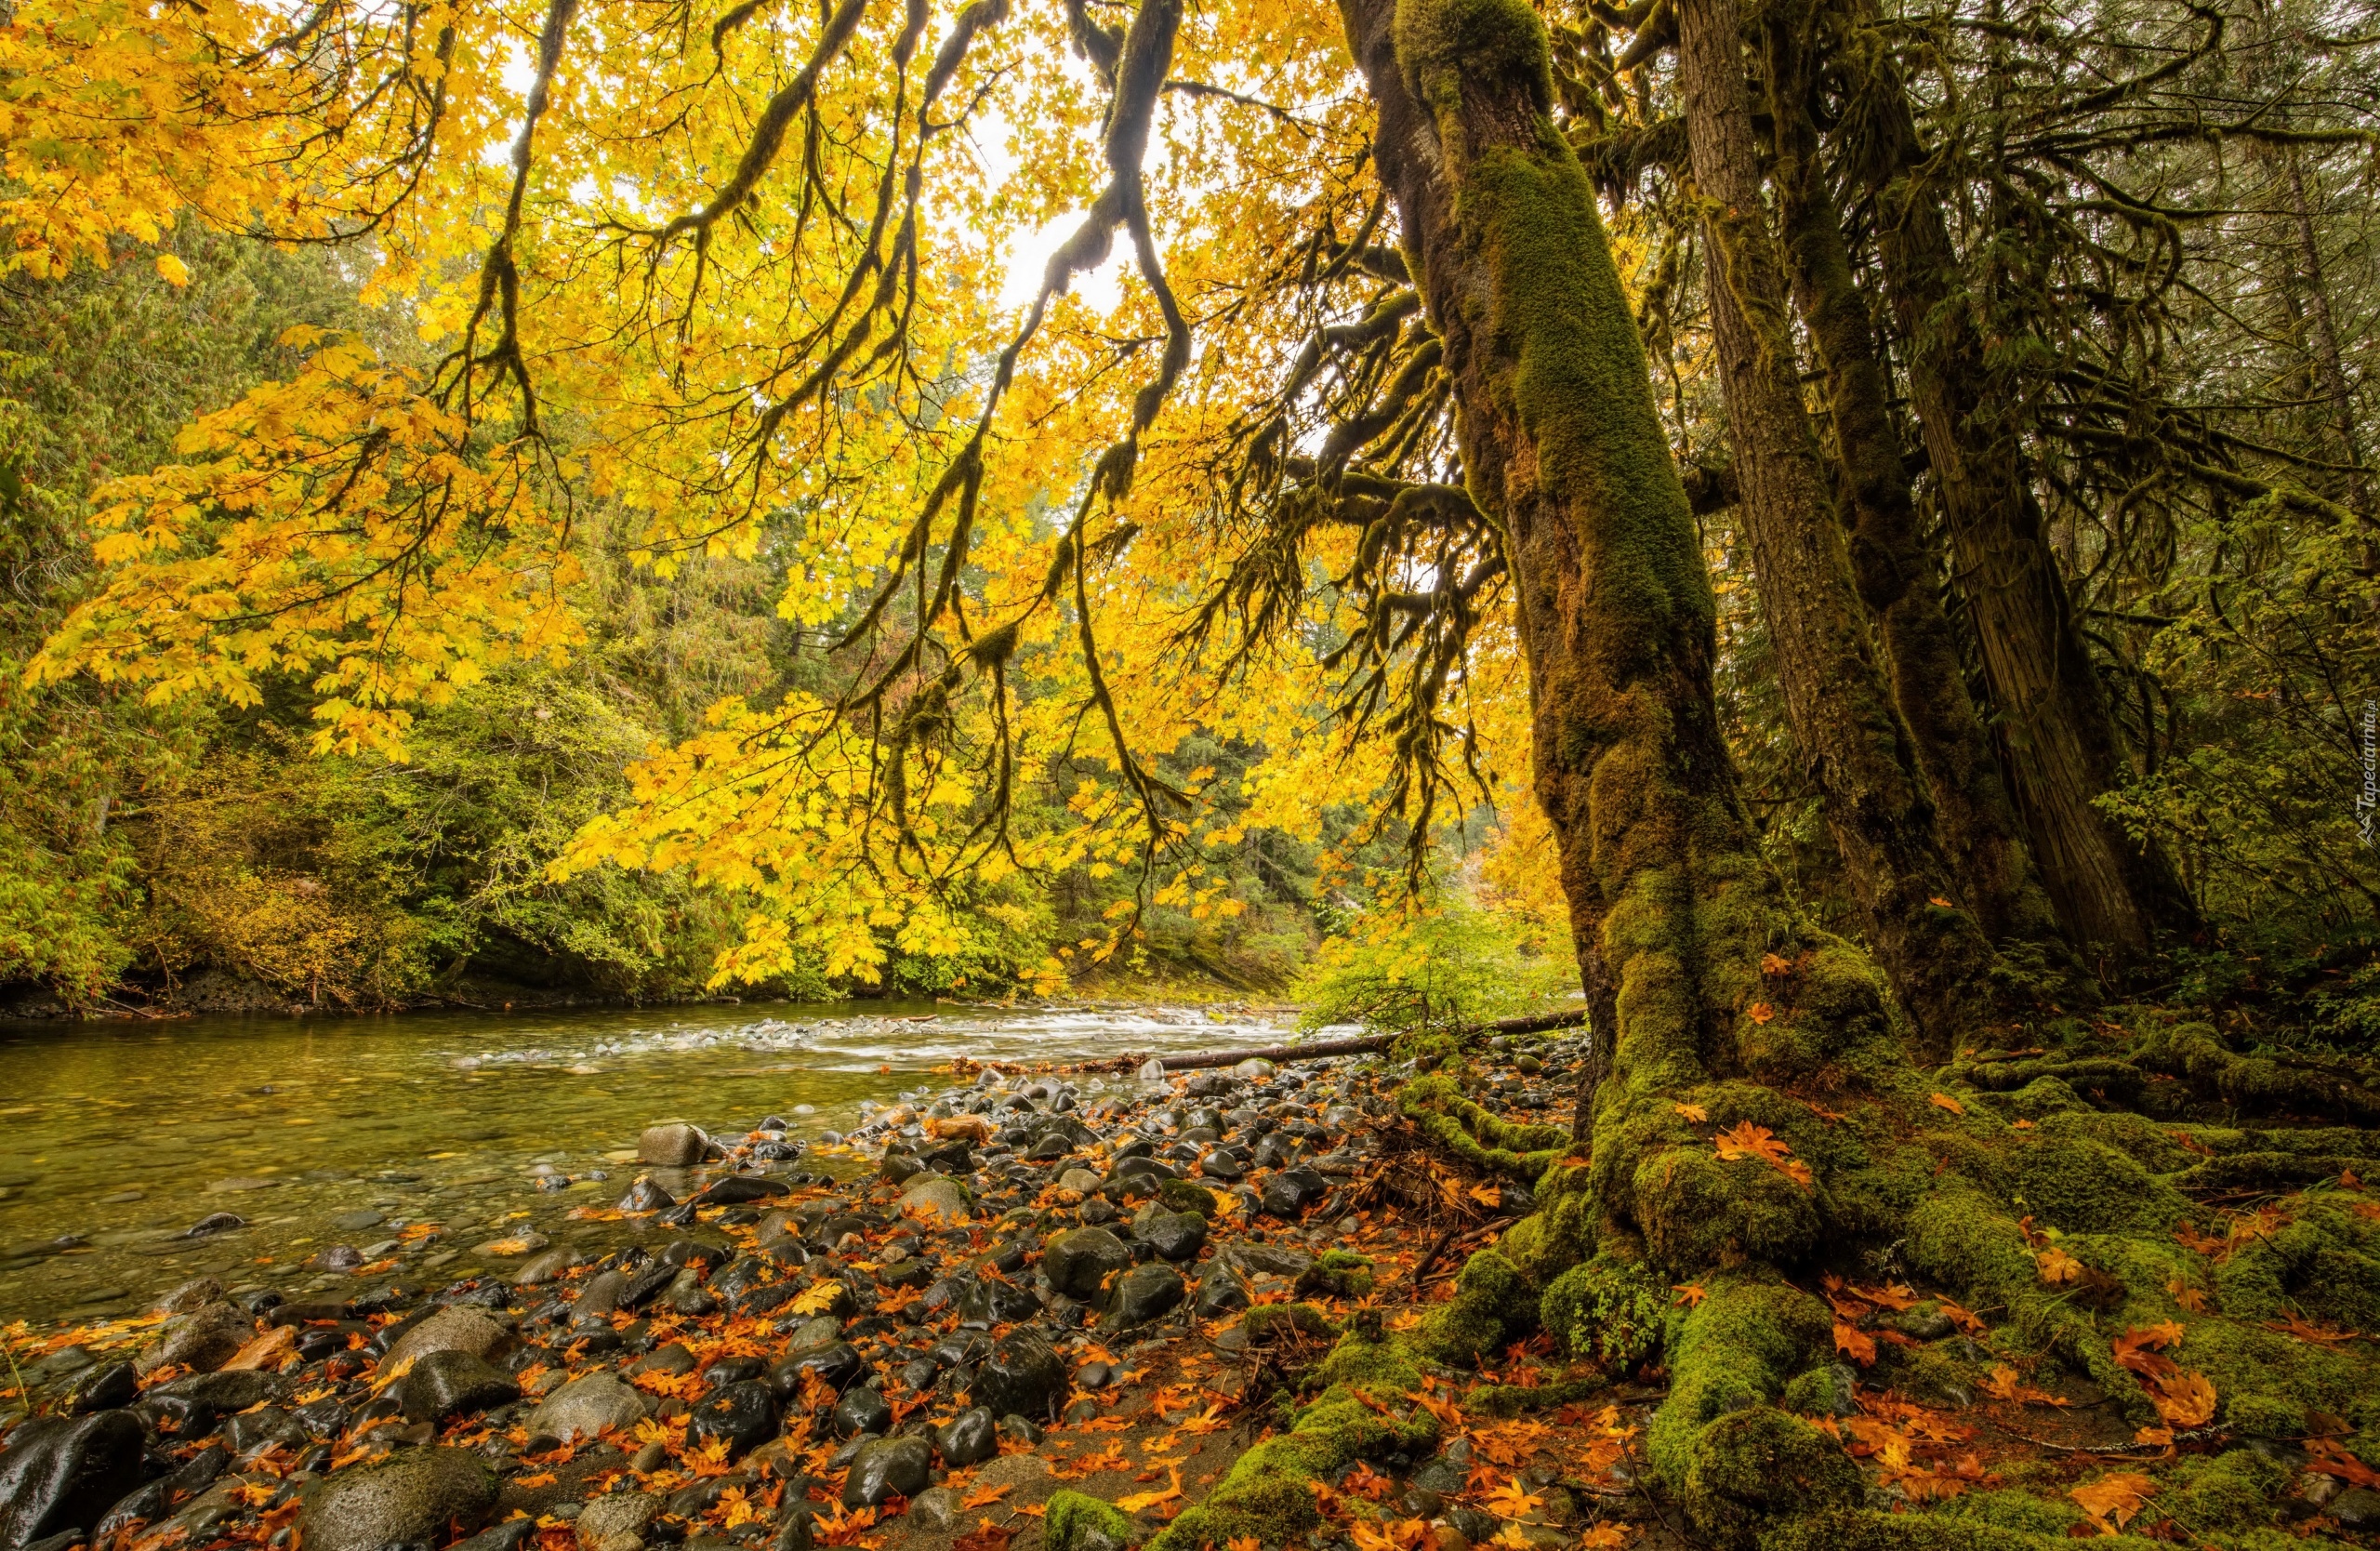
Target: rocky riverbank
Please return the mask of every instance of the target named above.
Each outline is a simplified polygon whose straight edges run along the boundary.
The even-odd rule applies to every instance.
[[[1197,1499],[1280,1412],[1275,1403],[1345,1323],[1408,1327],[1436,1278],[1528,1203],[1519,1188],[1465,1177],[1395,1139],[1392,1068],[1251,1064],[1115,1088],[1058,1075],[986,1070],[876,1111],[852,1133],[805,1148],[774,1115],[732,1139],[681,1124],[654,1127],[639,1143],[643,1168],[615,1206],[576,1208],[566,1243],[533,1231],[475,1246],[470,1258],[515,1265],[433,1288],[403,1276],[349,1298],[195,1281],[171,1291],[150,1318],[48,1335],[19,1327],[10,1345],[31,1411],[0,1452],[0,1547],[255,1545],[339,1551],[449,1546],[626,1551],[660,1544],[890,1547],[1102,1551],[1145,1538]],[[1560,1544],[1584,1515],[1554,1467],[1514,1477],[1505,1520],[1486,1504],[1469,1435],[1434,1457],[1395,1455],[1336,1472],[1325,1488],[1383,1503],[1452,1551],[1470,1539]],[[1511,1112],[1559,1114],[1571,1050],[1557,1042],[1514,1053],[1486,1084]],[[1582,1435],[1616,1492],[1624,1491],[1627,1414],[1613,1405]],[[438,1226],[416,1223],[362,1271],[387,1276],[397,1249],[436,1242]]]

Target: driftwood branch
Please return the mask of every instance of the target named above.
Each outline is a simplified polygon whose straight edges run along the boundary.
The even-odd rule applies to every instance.
[[[1390,1046],[1396,1035],[1378,1035],[1228,1051],[1157,1056],[1150,1053],[1126,1053],[1105,1060],[1083,1063],[1073,1070],[1134,1070],[1153,1058],[1160,1060],[1168,1071],[1230,1067],[1253,1057],[1279,1063],[1377,1053]],[[1526,1034],[1580,1026],[1587,1020],[1584,1009],[1512,1017],[1465,1028],[1467,1034]]]

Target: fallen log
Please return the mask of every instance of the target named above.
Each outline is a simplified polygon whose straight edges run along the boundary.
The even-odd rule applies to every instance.
[[[1150,1053],[1127,1053],[1106,1060],[1083,1063],[1070,1069],[1133,1071],[1154,1057],[1169,1071],[1230,1067],[1251,1058],[1279,1063],[1376,1053],[1388,1047],[1397,1036],[1377,1035],[1228,1051],[1157,1056]],[[1515,1016],[1464,1029],[1465,1034],[1526,1034],[1580,1026],[1587,1020],[1584,1009]]]

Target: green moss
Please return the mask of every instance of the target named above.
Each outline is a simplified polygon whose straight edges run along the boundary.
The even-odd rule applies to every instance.
[[[1298,1279],[1297,1290],[1305,1292],[1320,1292],[1337,1298],[1358,1298],[1370,1294],[1374,1286],[1373,1263],[1366,1257],[1346,1251],[1331,1250],[1324,1253]]]
[[[1252,1535],[1266,1548],[1291,1545],[1321,1522],[1313,1487],[1361,1458],[1429,1450],[1438,1438],[1435,1417],[1403,1398],[1421,1385],[1422,1372],[1411,1354],[1395,1342],[1370,1342],[1351,1334],[1343,1339],[1316,1372],[1326,1386],[1314,1401],[1299,1410],[1289,1433],[1265,1440],[1241,1456],[1205,1501],[1182,1514],[1151,1544],[1150,1551],[1190,1551]]]
[[[1826,1363],[1810,1368],[1788,1382],[1778,1402],[1781,1409],[1802,1415],[1836,1416],[1849,1414],[1855,1408],[1856,1377],[1841,1364]]]
[[[1834,1439],[1803,1421],[1773,1407],[1759,1406],[1730,1412],[1699,1432],[1693,1441],[1681,1495],[1698,1528],[1712,1544],[1722,1547],[1751,1547],[1772,1523],[1851,1506],[1859,1501],[1865,1489],[1858,1468]]]
[[[1216,1193],[1185,1180],[1168,1179],[1159,1184],[1157,1200],[1173,1212],[1192,1212],[1211,1221],[1220,1208]]]
[[[1096,1551],[1102,1539],[1118,1547],[1131,1544],[1137,1539],[1130,1520],[1112,1505],[1075,1491],[1060,1490],[1048,1500],[1043,1519],[1042,1543],[1047,1551]]]
[[[2052,1551],[2068,1544],[2063,1535],[2002,1526],[1978,1518],[1861,1510],[1822,1513],[1779,1525],[1762,1539],[1761,1551]],[[2162,1543],[2134,1535],[2093,1538],[2094,1551],[2155,1551]]]
[[[2013,1204],[2043,1224],[2073,1232],[2124,1231],[2163,1233],[2192,1209],[2192,1201],[2152,1175],[2135,1156],[2091,1136],[2077,1133],[2067,1117],[2058,1117],[2030,1134],[2016,1133],[2007,1163],[2015,1192]]]
[[[1673,1313],[1669,1343],[1672,1390],[1651,1425],[1648,1446],[1655,1464],[1673,1483],[1684,1479],[1692,1440],[1704,1427],[1730,1412],[1769,1404],[1779,1395],[1788,1377],[1831,1355],[1831,1315],[1823,1303],[1774,1279],[1747,1275],[1713,1279],[1700,1306]]]
[[[1455,1297],[1431,1309],[1414,1338],[1417,1347],[1438,1361],[1471,1366],[1482,1356],[1499,1352],[1511,1341],[1528,1332],[1535,1323],[1537,1296],[1528,1280],[1508,1258],[1494,1248],[1474,1252],[1457,1279]]]
[[[2200,1536],[2270,1526],[2278,1504],[2290,1489],[2291,1474],[2281,1465],[2247,1449],[2235,1449],[2214,1458],[2183,1459],[2164,1476],[2165,1489],[2156,1505],[2184,1529]]]
[[[1541,1325],[1576,1356],[1599,1358],[1619,1367],[1632,1365],[1658,1353],[1673,1295],[1669,1283],[1639,1258],[1606,1252],[1563,1273],[1549,1285],[1540,1300]]]
[[[1642,1225],[1650,1253],[1684,1277],[1711,1266],[1751,1258],[1784,1263],[1801,1258],[1818,1245],[1823,1226],[1818,1191],[1756,1160],[1722,1160],[1707,1143],[1670,1147],[1643,1158],[1632,1181],[1635,1220]]]
[[[1442,1073],[1431,1073],[1406,1085],[1399,1094],[1399,1108],[1436,1147],[1482,1169],[1525,1181],[1535,1181],[1571,1147],[1570,1133],[1561,1127],[1514,1124],[1501,1119],[1463,1095],[1453,1080]]]

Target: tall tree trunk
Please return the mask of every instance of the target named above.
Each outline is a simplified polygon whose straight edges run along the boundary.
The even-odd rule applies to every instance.
[[[1955,903],[1961,891],[1933,836],[1935,815],[1918,778],[1911,742],[1874,655],[1825,465],[1801,393],[1782,268],[1764,205],[1736,0],[1680,0],[1676,9],[1681,85],[1693,172],[1712,262],[1708,292],[1739,497],[1737,512],[1751,550],[1795,744],[1822,793],[1828,824],[1870,925],[1871,945],[1932,1051],[1948,1051],[1999,1014],[1991,947],[1974,916]]]
[[[2128,758],[2102,682],[2087,652],[2029,478],[2020,414],[1988,360],[1986,299],[1968,294],[1944,216],[1921,173],[1924,156],[1903,84],[1880,51],[1855,105],[1867,154],[1860,171],[1876,201],[1884,285],[1907,350],[1911,395],[1943,504],[1953,561],[1977,642],[2011,790],[2045,888],[2070,937],[2124,962],[2147,953],[2158,935],[2194,925],[2195,910],[2161,850],[2135,842],[2094,802],[2128,776]]]
[[[1540,1211],[1466,1265],[1459,1292],[1418,1336],[1431,1350],[1469,1359],[1537,1325],[1540,1301],[1594,1244],[1686,1274],[1730,1265],[1744,1280],[1708,1319],[1712,1343],[1681,1367],[1650,1442],[1655,1460],[1707,1527],[1853,1499],[1858,1483],[1831,1441],[1766,1401],[1806,1363],[1831,1359],[1824,1306],[1762,1279],[1758,1266],[1806,1257],[1829,1231],[1819,1196],[1780,1171],[1724,1163],[1684,1117],[1790,1126],[1779,1086],[1823,1092],[1903,1060],[1879,973],[1862,952],[1807,929],[1761,860],[1721,735],[1713,697],[1714,601],[1688,503],[1654,408],[1647,364],[1587,179],[1555,125],[1544,30],[1526,0],[1342,0],[1352,49],[1380,110],[1377,160],[1454,388],[1462,465],[1474,502],[1502,526],[1530,674],[1536,787],[1555,834],[1598,1053],[1591,1166],[1556,1169],[1540,1183]]]
[[[1775,154],[1772,175],[1793,296],[1817,356],[1850,515],[1849,557],[1859,595],[1876,621],[1894,698],[1934,813],[1935,834],[1958,880],[1954,896],[1973,909],[1990,938],[2034,944],[2058,971],[2076,967],[2036,873],[1980,715],[1969,690],[1958,643],[1940,599],[1889,403],[1889,382],[1865,299],[1857,287],[1840,206],[1821,164],[1819,131],[1813,115],[1821,52],[1838,13],[1822,0],[1779,1],[1762,17]]]
[[[2284,153],[2296,264],[2285,283],[2302,301],[2307,328],[2307,344],[2316,387],[2329,407],[2343,462],[2348,464],[2346,504],[2368,527],[2374,522],[2374,512],[2355,404],[2344,369],[2342,350],[2301,152],[2292,146]]]
[[[1149,1550],[1187,1551],[1250,1539],[1283,1545],[1321,1526],[1315,1487],[1362,1456],[1433,1447],[1439,1419],[1414,1400],[1428,1361],[1478,1364],[1540,1327],[1573,1352],[1662,1359],[1670,1391],[1646,1430],[1647,1457],[1713,1551],[1894,1545],[1942,1539],[1908,1516],[1858,1508],[1869,1489],[1836,1438],[1804,1418],[1855,1403],[1838,1362],[1836,1312],[1788,1279],[1854,1263],[1859,1244],[1888,1249],[2091,1375],[2127,1425],[2152,1425],[2157,1413],[2090,1312],[2043,1279],[2010,1196],[2035,1179],[2096,1182],[2068,1199],[2138,1215],[2145,1254],[2168,1242],[2167,1186],[2113,1147],[2050,1125],[2017,1130],[1962,1081],[1963,1103],[1912,1068],[1884,1011],[1883,979],[1862,952],[1808,930],[1762,865],[1721,744],[1712,690],[1714,608],[1686,500],[1653,411],[1648,372],[1586,179],[1554,123],[1546,36],[1527,0],[1341,0],[1350,45],[1379,108],[1378,163],[1453,387],[1465,478],[1474,500],[1504,528],[1534,696],[1534,755],[1610,1071],[1598,1089],[1589,1158],[1559,1129],[1504,1122],[1435,1070],[1399,1085],[1398,1106],[1435,1143],[1532,1186],[1537,1210],[1466,1261],[1453,1294],[1401,1336],[1359,1313],[1317,1372],[1326,1386],[1286,1433],[1258,1441]],[[2229,1082],[2216,1041],[2159,1028],[2144,1053]],[[2261,1391],[2249,1357],[2214,1377],[2227,1396]],[[2085,1254],[2117,1236],[2092,1232],[2069,1240]]]

